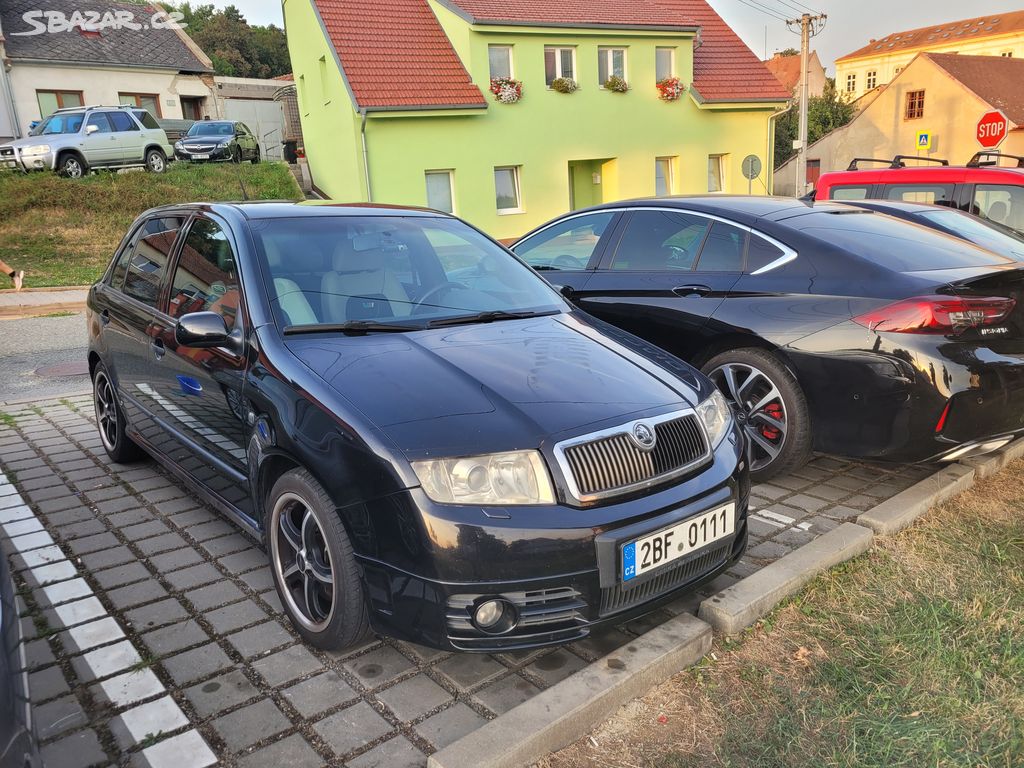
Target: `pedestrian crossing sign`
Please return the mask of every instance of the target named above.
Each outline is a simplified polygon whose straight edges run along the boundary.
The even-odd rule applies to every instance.
[[[919,151],[930,151],[932,144],[932,134],[928,131],[921,131],[917,133],[916,144],[916,149]]]

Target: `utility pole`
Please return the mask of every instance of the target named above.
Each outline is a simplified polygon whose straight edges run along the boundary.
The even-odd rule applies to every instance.
[[[795,187],[798,198],[807,192],[807,163],[809,82],[808,75],[810,48],[810,37],[819,33],[824,27],[827,14],[813,15],[804,13],[800,19],[786,21],[791,30],[795,25],[800,25],[801,43],[801,58],[800,99],[798,149],[796,169],[796,182]]]

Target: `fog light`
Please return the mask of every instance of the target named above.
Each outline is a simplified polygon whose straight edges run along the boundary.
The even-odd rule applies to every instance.
[[[504,599],[487,599],[477,605],[473,612],[473,622],[479,630],[488,634],[501,634],[509,631],[516,625],[517,621],[516,611],[513,605]]]

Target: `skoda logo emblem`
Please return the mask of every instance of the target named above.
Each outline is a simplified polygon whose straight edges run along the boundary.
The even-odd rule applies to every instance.
[[[655,433],[651,427],[641,422],[634,425],[632,432],[633,437],[638,446],[643,449],[648,450],[653,448],[656,441],[656,437]]]

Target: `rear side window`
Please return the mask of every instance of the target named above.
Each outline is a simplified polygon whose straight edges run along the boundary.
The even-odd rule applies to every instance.
[[[175,217],[160,217],[147,220],[136,238],[134,245],[129,250],[130,255],[126,268],[123,291],[126,295],[155,308],[159,299],[161,283],[166,273],[167,262],[182,224],[182,219]],[[117,268],[113,278],[117,280]]]
[[[159,129],[160,127],[155,118],[148,112],[144,110],[132,111],[136,117],[143,126],[148,129]]]
[[[138,126],[127,113],[123,112],[115,112],[107,113],[110,120],[114,127],[115,131],[120,132],[135,131],[139,130]]]
[[[745,271],[749,273],[754,273],[783,257],[785,253],[781,248],[756,235],[752,234],[749,239],[747,255],[747,261]]]
[[[715,221],[702,247],[696,267],[697,272],[738,272],[742,270],[747,237],[747,231],[720,221]]]
[[[1024,232],[1024,186],[1002,185],[978,185],[975,190],[973,201],[972,210],[975,214],[1001,225],[1009,227],[1019,232]]]
[[[878,265],[904,272],[1004,265],[1012,261],[959,239],[910,222],[871,213],[839,215],[821,212],[799,217],[793,224],[806,233]]]
[[[888,185],[884,194],[885,199],[914,203],[946,205],[952,205],[954,198],[954,184],[908,184],[906,185]]]
[[[836,200],[860,200],[867,199],[869,195],[869,186],[857,186],[851,185],[849,186],[832,186],[829,192],[829,199]]]

